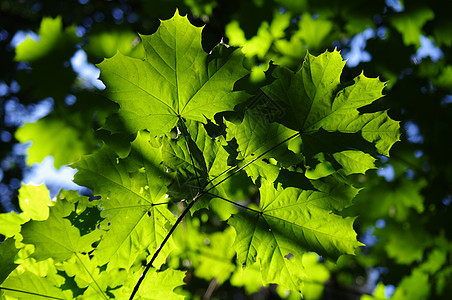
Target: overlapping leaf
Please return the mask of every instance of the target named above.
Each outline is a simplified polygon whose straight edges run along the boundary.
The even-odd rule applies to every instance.
[[[103,235],[99,244],[84,248],[88,244],[67,218],[74,206],[71,202],[59,201],[46,221],[26,223],[23,227],[24,242],[35,246],[34,257],[40,260],[50,258],[65,262],[65,271],[90,295],[102,293],[108,287],[117,289],[117,296],[130,293],[138,275],[131,268],[159,248],[176,220],[164,200],[195,199],[200,203],[193,210],[205,206],[213,195],[205,194],[198,201],[197,197],[207,189],[226,178],[230,168],[226,141],[237,144],[237,168],[243,167],[255,183],[260,177],[260,207],[236,214],[228,221],[237,231],[235,245],[240,263],[250,265],[258,262],[264,283],[276,283],[299,292],[308,273],[304,271],[303,256],[306,251],[314,251],[327,258],[336,259],[343,254],[353,254],[359,244],[352,226],[354,218],[344,218],[334,213],[350,205],[357,190],[340,180],[331,164],[341,165],[343,175],[362,173],[374,167],[372,156],[359,151],[365,146],[345,143],[339,147],[329,140],[314,145],[313,141],[326,133],[359,134],[381,154],[387,155],[390,147],[398,140],[397,123],[389,118],[386,112],[360,113],[360,109],[380,98],[385,83],[359,75],[351,85],[342,87],[340,77],[344,63],[337,50],[315,57],[308,55],[300,70],[295,72],[279,67],[271,68],[267,75],[274,77],[270,84],[262,87],[263,93],[280,112],[271,118],[258,108],[248,109],[240,123],[225,121],[226,136],[211,137],[201,123],[219,113],[231,110],[247,96],[244,92],[234,92],[234,84],[249,72],[242,66],[243,55],[240,50],[219,45],[208,55],[201,47],[201,29],[191,25],[188,20],[177,13],[171,20],[163,21],[157,32],[150,36],[141,36],[146,55],[144,60],[127,57],[119,53],[101,63],[101,79],[107,84],[107,96],[120,105],[119,116],[127,133],[138,133],[129,151],[120,158],[108,145],[73,165],[77,169],[76,182],[92,189],[95,195],[101,196],[102,221],[99,226]],[[308,167],[300,164],[313,159],[319,162],[319,166],[300,174],[311,179],[308,190],[291,187],[283,188],[282,183],[272,183],[278,178],[281,169],[291,168],[293,174]],[[175,271],[153,271],[146,279],[139,294],[146,298],[157,285],[149,280]],[[110,272],[121,272],[130,274],[130,279],[123,287],[121,281],[110,286],[105,280]],[[154,265],[162,265],[174,245],[170,238]],[[301,135],[301,153],[293,153],[287,142]],[[201,268],[206,264],[198,264],[200,276],[210,279],[210,270]],[[94,248],[94,260],[78,253]],[[114,123],[111,118],[105,127],[115,132]],[[98,267],[106,264],[108,269],[101,273]],[[170,285],[165,294],[181,283]],[[223,194],[219,188],[211,192]],[[177,125],[176,132],[169,132]]]
[[[14,239],[8,239],[0,243],[0,284],[4,283],[3,282],[13,270],[18,266],[15,262],[14,264],[14,259],[19,250],[19,249],[16,248]]]
[[[226,177],[230,168],[227,163],[229,155],[225,148],[226,144],[223,136],[219,136],[215,138],[209,136],[203,123],[197,122],[187,122],[181,125],[182,133],[175,139],[168,137],[163,138],[162,143],[162,154],[163,164],[168,167],[174,172],[173,181],[169,190],[169,195],[175,198],[181,199],[192,200],[204,187],[205,191]],[[210,195],[205,195],[194,205],[193,211],[207,206],[211,197]],[[212,192],[223,194],[222,185]]]
[[[91,249],[91,245],[96,239],[94,235],[82,237],[78,228],[72,225],[70,221],[65,218],[71,213],[74,208],[73,204],[61,199],[50,211],[49,218],[44,221],[31,221],[23,225],[21,232],[23,239],[23,243],[27,244],[31,244],[35,246],[35,250],[32,256],[38,260],[44,260],[48,258],[52,258],[56,261],[63,261],[71,258],[73,254]]]
[[[86,157],[74,165],[79,171],[76,175],[75,181],[92,189],[95,195],[100,195],[103,214],[105,218],[104,226],[109,229],[98,246],[95,253],[99,264],[109,263],[110,266],[129,268],[142,253],[148,249],[151,252],[155,251],[168,232],[168,228],[176,219],[163,203],[166,196],[166,174],[160,165],[161,159],[160,149],[152,146],[149,134],[143,132],[138,134],[137,138],[132,144],[132,152],[129,158],[121,161],[109,147],[105,146],[96,154]],[[171,245],[167,245],[165,251],[171,251]],[[159,261],[162,263],[165,259],[162,254]]]
[[[1,286],[12,290],[5,290],[4,294],[11,297],[15,297],[12,299],[16,299],[33,300],[38,298],[45,297],[55,299],[72,299],[72,293],[68,290],[64,291],[61,289],[55,286],[53,282],[47,278],[39,276],[29,271],[27,271],[20,273],[13,273]]]
[[[308,54],[300,70],[295,73],[285,68],[277,68],[271,75],[277,78],[271,84],[262,88],[265,95],[280,105],[285,112],[284,117],[277,121],[292,129],[299,131],[303,134],[313,134],[322,129],[328,132],[353,133],[360,133],[364,140],[370,143],[374,143],[377,150],[381,155],[388,155],[392,145],[399,140],[398,123],[391,119],[385,111],[381,111],[370,113],[360,113],[359,109],[368,105],[382,97],[382,90],[385,84],[377,78],[367,78],[362,74],[356,77],[353,84],[342,88],[340,81],[342,70],[345,64],[339,52],[326,52],[316,57]],[[359,149],[361,145],[350,145],[350,148]]]
[[[263,181],[260,191],[261,195],[259,211],[247,211],[233,216],[228,222],[237,230],[237,238],[235,244],[239,262],[246,264],[260,262],[263,280],[267,283],[278,283],[290,289],[300,291],[305,274],[303,270],[302,257],[305,251],[314,251],[327,258],[336,259],[342,254],[353,254],[355,250],[360,244],[356,239],[356,234],[353,229],[353,218],[346,218],[333,214],[331,210],[337,210],[347,206],[355,195],[357,191],[345,184],[337,184],[333,189],[329,182],[317,186],[318,191],[308,191],[295,188],[283,188],[279,186],[275,189],[271,183]]]
[[[185,299],[185,297],[173,291],[179,286],[184,285],[185,272],[177,270],[169,269],[162,271],[158,271],[153,268],[143,282],[141,289],[137,292],[137,299],[149,300],[170,299]],[[117,299],[127,299],[130,295],[135,284],[138,279],[138,275],[137,273],[132,276],[130,275],[126,283],[122,288],[111,291]]]
[[[250,177],[255,181],[258,177],[263,177],[270,181],[274,181],[278,176],[280,167],[274,164],[270,163],[269,159],[274,158],[287,165],[294,164],[301,161],[295,154],[287,149],[287,141],[292,137],[297,135],[297,132],[277,123],[270,123],[259,111],[253,110],[248,110],[245,114],[243,121],[238,126],[232,122],[227,122],[227,136],[228,140],[236,139],[240,155],[237,159],[239,160],[239,166],[248,165],[245,170]]]

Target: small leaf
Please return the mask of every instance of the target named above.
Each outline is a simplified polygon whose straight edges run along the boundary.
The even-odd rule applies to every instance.
[[[54,19],[50,18],[43,18],[41,22],[39,31],[40,41],[35,41],[30,38],[27,39],[16,48],[16,52],[15,61],[24,61],[31,62],[40,59],[49,54],[57,48],[69,47],[68,45],[75,44],[78,39],[75,33],[75,26],[70,27],[63,31],[63,26],[62,17],[60,16]]]
[[[36,163],[40,163],[45,157],[52,155],[54,159],[54,166],[58,168],[63,165],[75,162],[83,155],[89,152],[95,148],[96,141],[91,133],[91,121],[87,122],[83,116],[75,113],[63,118],[60,116],[54,116],[41,119],[34,123],[28,123],[21,127],[16,131],[15,136],[22,144],[31,140],[32,144],[28,150],[27,163],[29,165]],[[82,137],[81,132],[86,132]]]
[[[24,216],[32,219],[40,221],[45,220],[49,217],[49,207],[51,203],[49,192],[44,184],[38,186],[26,185],[22,186],[19,192],[19,204],[23,212]]]
[[[347,175],[358,173],[364,174],[367,170],[376,168],[374,164],[376,159],[370,155],[366,153],[359,151],[348,150],[346,151],[338,152],[333,154],[334,159],[340,164],[342,165],[344,174]]]

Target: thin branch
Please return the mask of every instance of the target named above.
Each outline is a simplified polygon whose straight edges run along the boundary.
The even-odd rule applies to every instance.
[[[67,300],[63,298],[60,298],[52,296],[44,295],[32,292],[19,290],[10,288],[2,287],[0,285],[0,290],[3,290],[15,292],[27,294],[41,297],[45,298],[52,299]]]
[[[180,200],[176,201],[162,202],[157,203],[153,203],[151,206],[166,205],[174,203],[180,202]]]
[[[267,150],[255,158],[236,170],[220,181],[212,186],[204,192],[204,188],[201,195],[208,192],[231,177],[245,168],[256,161],[257,160],[279,146],[300,135],[300,132],[297,132],[297,133],[282,141],[276,145]]]
[[[210,180],[204,185],[204,189],[206,187],[210,184],[215,180],[224,174],[237,167],[238,166],[230,166],[230,167],[225,170],[226,171],[221,172],[221,173]]]
[[[149,262],[146,266],[144,271],[143,272],[134,288],[134,289],[129,299],[132,300],[139,288],[147,273],[152,266],[152,265],[165,244],[166,244],[169,239],[176,228],[190,209],[192,208],[196,201],[199,197],[200,194],[198,194],[182,213],[178,218],[160,245]]]
[[[218,195],[216,195],[212,193],[208,192],[207,194],[212,196],[223,200],[228,202],[232,204],[248,210],[258,213],[260,213],[259,211],[246,206],[233,201]]]
[[[211,297],[213,292],[217,286],[218,285],[218,281],[217,278],[214,278],[210,283],[207,290],[204,295],[203,298],[203,300],[209,300]]]
[[[149,262],[146,265],[145,269],[139,279],[133,290],[129,300],[133,299],[146,275],[149,270],[164,246],[167,242],[176,228],[181,222],[185,216],[197,201],[201,197],[206,194],[211,190],[228,179],[254,162],[274,149],[285,143],[290,140],[300,135],[300,132],[297,133],[282,141],[277,144],[256,157],[252,160],[241,167],[237,169],[226,177],[206,190],[202,189],[193,199],[178,218],[175,223],[171,228]]]

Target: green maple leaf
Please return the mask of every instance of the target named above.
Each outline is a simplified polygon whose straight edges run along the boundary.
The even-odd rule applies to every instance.
[[[358,173],[364,174],[367,170],[376,168],[374,164],[376,159],[369,154],[360,151],[348,150],[344,150],[346,151],[337,152],[333,154],[335,160],[342,165],[344,174],[347,175]]]
[[[5,290],[3,291],[6,296],[14,297],[11,299],[19,299],[32,300],[43,297],[51,298],[56,299],[73,299],[71,291],[66,290],[64,291],[54,285],[54,282],[45,277],[41,277],[29,271],[26,271],[21,273],[13,272],[2,285],[2,287],[16,290],[17,291]],[[23,292],[16,292],[21,291]]]
[[[239,157],[239,166],[249,165],[244,169],[254,182],[258,177],[262,177],[270,181],[274,181],[278,177],[280,166],[271,163],[269,159],[273,158],[287,166],[301,161],[301,159],[292,152],[288,150],[286,141],[298,133],[278,123],[270,123],[258,110],[247,110],[241,123],[237,125],[232,122],[226,122],[227,126],[227,140],[236,139],[238,145]],[[280,146],[274,147],[280,144]]]
[[[436,248],[428,255],[428,259],[424,261],[420,267],[420,269],[426,273],[433,275],[434,274],[444,266],[447,262],[447,253],[444,249],[438,248]]]
[[[14,264],[14,259],[17,254],[19,250],[15,246],[15,240],[11,238],[7,239],[0,243],[0,284],[4,283],[3,282],[13,270],[18,266],[15,262]]]
[[[173,173],[173,182],[169,190],[169,195],[178,199],[185,199],[189,201],[193,199],[203,189],[207,190],[227,176],[229,167],[227,163],[229,155],[225,148],[226,143],[223,136],[219,136],[215,138],[210,137],[201,122],[190,122],[183,123],[183,133],[175,139],[167,137],[162,140],[163,147],[162,154],[163,164],[171,169]],[[207,207],[212,196],[205,193],[202,198],[198,199],[191,212]],[[220,194],[224,195],[223,184],[214,190],[215,194]]]
[[[337,50],[330,52],[326,52],[316,57],[308,54],[300,69],[296,73],[281,67],[276,69],[270,74],[277,78],[269,85],[262,88],[263,93],[273,101],[279,105],[284,112],[284,116],[276,121],[301,133],[301,137],[318,133],[322,130],[329,132],[337,132],[349,134],[360,133],[364,140],[375,145],[376,150],[382,155],[389,156],[389,150],[393,144],[399,140],[399,124],[388,116],[387,111],[380,111],[369,113],[360,113],[359,109],[372,103],[383,96],[381,91],[386,85],[377,78],[367,78],[362,74],[355,78],[353,84],[342,88],[340,81],[340,76],[345,63]],[[347,150],[360,149],[362,143],[349,146]]]
[[[100,272],[97,266],[87,255],[83,255],[81,254],[77,257],[73,256],[70,260],[64,262],[62,267],[63,267],[66,273],[70,277],[75,277],[74,279],[78,286],[82,288],[86,288],[96,280],[99,278],[99,274]]]
[[[243,52],[249,57],[257,56],[261,59],[265,58],[271,50],[272,44],[285,36],[285,30],[290,26],[290,13],[283,13],[276,12],[270,25],[264,21],[260,25],[256,35],[249,40],[246,40],[245,32],[240,27],[240,23],[236,20],[232,21],[226,26],[225,31],[231,45],[243,47]]]
[[[43,183],[42,185],[38,186],[26,185],[22,186],[19,192],[19,204],[23,212],[23,216],[34,220],[38,220],[42,221],[47,219],[49,215],[49,207],[51,203],[49,192]]]
[[[391,298],[395,300],[405,300],[409,299],[418,300],[429,298],[430,292],[432,286],[429,280],[428,274],[417,268],[414,268],[410,275],[403,278],[399,284]]]
[[[389,225],[386,229],[386,236],[380,237],[386,253],[391,258],[401,265],[409,265],[422,259],[425,249],[429,247],[432,243],[432,240],[428,238],[428,233],[420,226],[414,230],[409,230],[402,228],[398,225]]]
[[[23,185],[19,190],[19,205],[23,213],[18,214],[13,211],[9,213],[4,213],[0,214],[0,234],[4,235],[7,237],[11,237],[19,233],[21,229],[21,225],[30,220],[30,218],[34,220],[46,220],[49,215],[50,198],[48,190],[44,185],[39,186]]]
[[[174,292],[174,289],[185,284],[183,280],[185,276],[185,272],[171,269],[167,269],[163,271],[158,271],[152,268],[144,280],[134,299],[158,300],[161,299],[185,299],[185,297]],[[112,291],[116,298],[121,299],[128,299],[136,282],[137,282],[140,274],[136,273],[133,275],[128,277],[128,280],[122,288]]]
[[[83,296],[89,299],[91,297],[108,299],[105,292],[107,290],[108,286],[115,287],[122,284],[125,280],[123,276],[116,269],[112,272],[100,271],[100,270],[95,259],[91,259],[89,255],[85,254],[78,254],[77,256],[73,256],[70,260],[63,262],[62,268],[69,277],[74,277],[74,280],[78,287],[85,289]]]
[[[59,49],[65,49],[63,48],[77,44],[78,38],[75,32],[75,26],[68,27],[63,32],[63,26],[62,17],[60,16],[54,19],[50,18],[43,18],[40,27],[39,32],[40,40],[36,41],[30,38],[27,39],[16,48],[16,54],[15,61],[23,61],[32,62],[40,59]]]
[[[319,191],[308,191],[290,187],[283,189],[279,184],[276,190],[271,183],[263,181],[260,190],[261,196],[259,210],[247,211],[238,214],[229,219],[229,223],[236,229],[237,237],[234,245],[237,251],[239,263],[248,265],[259,261],[264,282],[269,283],[277,283],[292,290],[301,291],[303,280],[306,276],[303,270],[302,257],[305,251],[314,251],[327,258],[336,259],[343,254],[353,254],[356,247],[362,245],[356,239],[356,234],[353,229],[353,218],[344,218],[333,213],[332,210],[339,210],[350,204],[357,191],[349,186],[341,183],[322,182],[316,186]]]
[[[403,38],[404,45],[413,45],[417,47],[421,47],[420,36],[422,33],[422,29],[427,22],[435,17],[435,13],[428,7],[418,6],[414,9],[407,11],[403,14],[396,15],[389,19],[390,23],[394,26],[397,31],[399,31]]]
[[[142,253],[146,250],[153,252],[157,249],[167,233],[175,218],[165,205],[168,180],[161,164],[161,150],[151,145],[151,139],[148,132],[140,132],[132,145],[132,152],[127,159],[121,160],[109,147],[105,146],[98,152],[84,158],[72,166],[79,170],[75,177],[75,182],[88,187],[92,189],[95,195],[101,195],[102,216],[107,219],[102,222],[103,228],[108,229],[96,249],[95,255],[100,266],[109,262],[109,267],[118,267],[129,268]],[[172,243],[170,238],[170,242],[165,248],[157,263],[163,263],[165,259],[164,255],[170,252]]]
[[[169,132],[181,118],[204,122],[206,118],[211,119],[218,112],[231,110],[246,97],[246,93],[233,91],[234,83],[249,72],[242,65],[243,55],[240,49],[227,48],[223,45],[219,45],[212,50],[210,54],[205,53],[201,44],[201,36],[202,28],[192,26],[187,18],[181,16],[176,12],[172,19],[162,21],[158,30],[154,34],[147,36],[141,36],[146,55],[145,59],[137,59],[125,56],[120,53],[116,54],[113,58],[105,60],[98,65],[101,70],[101,79],[106,85],[107,97],[116,102],[120,105],[119,114],[129,132],[135,132],[142,129],[147,129],[152,132],[165,133]]]
[[[70,221],[66,218],[74,209],[74,205],[64,200],[60,200],[50,210],[49,218],[44,221],[32,221],[28,222],[22,226],[21,233],[23,237],[23,243],[28,244],[33,244],[35,247],[35,252],[31,255],[39,261],[51,258],[57,261],[63,261],[72,257],[72,255],[81,252],[91,250],[91,243],[95,241],[94,235],[89,235],[81,236],[79,229],[72,225]]]
[[[54,165],[56,168],[77,161],[83,155],[95,148],[96,141],[90,133],[91,129],[91,121],[87,121],[85,117],[78,113],[63,117],[59,116],[54,116],[41,119],[34,123],[28,123],[21,127],[16,131],[15,136],[21,144],[30,141],[33,143],[28,150],[27,163],[29,165],[40,162],[46,157],[50,155],[54,156]],[[80,131],[86,131],[86,134],[82,136]]]
[[[231,259],[235,256],[235,252],[232,246],[235,236],[234,230],[230,227],[221,232],[216,232],[209,234],[200,232],[201,229],[197,218],[185,218],[183,226],[179,227],[174,236],[178,249],[172,255],[181,259],[189,259],[194,269],[195,276],[208,280],[216,279],[219,284],[223,284],[230,276],[231,272],[235,270],[235,265]]]

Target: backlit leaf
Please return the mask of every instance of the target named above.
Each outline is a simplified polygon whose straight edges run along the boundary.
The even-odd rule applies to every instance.
[[[101,195],[102,216],[106,219],[103,223],[107,231],[97,248],[95,254],[100,265],[107,263],[120,267],[129,268],[141,253],[147,249],[153,253],[168,232],[168,228],[176,219],[163,203],[166,196],[166,174],[160,165],[161,159],[160,149],[151,146],[149,134],[139,133],[136,139],[132,144],[132,156],[125,160],[121,160],[109,147],[105,146],[96,154],[86,157],[73,166],[79,170],[74,179],[78,183],[90,187],[96,195]],[[172,246],[168,245],[164,250],[169,252]],[[165,259],[162,254],[159,261],[162,263]]]
[[[398,122],[390,119],[386,112],[360,113],[358,109],[370,104],[383,96],[381,92],[385,84],[377,78],[367,78],[362,74],[356,77],[353,84],[341,89],[340,76],[345,63],[337,50],[314,57],[308,53],[300,70],[295,73],[285,68],[277,68],[271,75],[277,78],[272,84],[263,87],[262,91],[272,100],[279,104],[285,112],[284,117],[277,121],[290,128],[301,132],[303,139],[303,134],[313,134],[323,129],[329,132],[360,133],[365,140],[374,144],[379,153],[387,156],[390,148],[399,139]],[[356,148],[360,145],[352,145]]]
[[[282,189],[280,185],[276,190],[271,183],[263,181],[260,191],[261,197],[259,211],[247,211],[233,216],[228,222],[237,230],[237,237],[234,245],[237,251],[239,263],[245,264],[260,263],[263,280],[267,283],[278,283],[292,290],[301,291],[303,280],[306,276],[302,262],[303,254],[307,251],[314,251],[329,259],[336,259],[342,254],[353,254],[356,248],[361,245],[356,239],[356,234],[353,229],[353,218],[344,218],[332,213],[333,205],[339,209],[354,196],[354,193],[346,192],[340,192],[336,189],[321,191],[305,191],[294,188]],[[332,200],[338,196],[338,200]]]
[[[142,129],[147,129],[153,132],[168,132],[174,127],[181,117],[202,122],[205,118],[212,119],[217,112],[231,110],[247,96],[242,92],[233,92],[234,82],[245,76],[248,72],[242,65],[243,55],[240,49],[235,50],[219,44],[210,54],[205,53],[201,45],[201,36],[202,28],[192,26],[186,17],[181,17],[177,11],[173,18],[162,22],[156,33],[148,36],[141,36],[146,55],[144,60],[128,57],[118,53],[113,58],[104,60],[99,66],[101,70],[101,79],[107,86],[107,96],[120,105],[119,114],[130,132],[135,132]]]
[[[72,299],[72,294],[69,290],[64,291],[54,285],[52,281],[45,277],[40,277],[29,271],[26,271],[22,273],[12,273],[8,278],[2,285],[2,287],[17,290],[22,292],[11,291],[5,290],[3,291],[6,296],[15,297],[11,299],[35,300],[41,295],[43,296],[54,297],[54,299]]]

